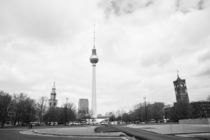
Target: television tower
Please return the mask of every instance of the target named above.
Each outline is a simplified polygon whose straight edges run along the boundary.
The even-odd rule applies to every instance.
[[[90,58],[90,62],[92,63],[92,98],[91,111],[94,118],[98,117],[97,116],[97,111],[96,96],[96,64],[99,60],[97,54],[96,55],[95,40],[95,25],[94,28],[94,33],[93,37],[94,35],[93,41],[93,45],[92,54]]]

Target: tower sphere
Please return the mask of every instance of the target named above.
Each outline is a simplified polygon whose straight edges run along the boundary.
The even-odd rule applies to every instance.
[[[90,62],[94,64],[96,64],[98,61],[98,57],[96,55],[92,55],[90,58]]]
[[[93,64],[96,64],[99,60],[97,55],[96,54],[96,49],[92,49],[92,54],[90,58],[90,62]]]

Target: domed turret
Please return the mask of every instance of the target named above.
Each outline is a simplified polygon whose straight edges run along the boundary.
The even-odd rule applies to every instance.
[[[95,64],[99,61],[98,57],[96,53],[96,49],[94,47],[92,50],[92,54],[90,58],[90,62],[93,64]]]

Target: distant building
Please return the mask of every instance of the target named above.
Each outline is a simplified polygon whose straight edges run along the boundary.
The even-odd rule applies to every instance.
[[[49,100],[49,106],[52,107],[56,107],[57,105],[56,92],[55,83],[54,81],[53,86],[51,93],[51,96]]]
[[[88,99],[79,99],[78,112],[83,112],[88,113],[89,111],[89,103]]]
[[[185,103],[189,103],[189,99],[187,90],[186,83],[185,79],[181,79],[178,74],[177,76],[177,80],[174,81],[174,83],[173,81],[175,90],[176,98],[177,103],[181,102]]]

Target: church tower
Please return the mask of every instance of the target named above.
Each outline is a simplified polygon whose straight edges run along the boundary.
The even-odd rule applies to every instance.
[[[187,90],[186,83],[185,79],[181,79],[177,73],[177,80],[174,81],[174,83],[173,81],[175,90],[176,98],[177,103],[183,102],[184,103],[189,103],[189,99]]]
[[[52,107],[56,107],[57,105],[56,92],[55,83],[54,81],[51,93],[51,96],[49,100],[49,106]]]

